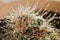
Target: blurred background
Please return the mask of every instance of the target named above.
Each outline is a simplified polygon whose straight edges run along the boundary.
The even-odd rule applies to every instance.
[[[27,1],[29,5],[29,6],[33,6],[36,2],[38,2],[37,9],[44,9],[49,3],[49,7],[46,9],[49,10],[56,11],[60,13],[60,0],[0,0],[0,18],[8,14],[9,9],[14,8],[14,9],[20,5],[21,4],[22,5],[26,5]]]
[[[16,1],[21,1],[19,0],[0,0],[0,5],[6,3]],[[40,0],[43,1],[60,1],[60,0]]]

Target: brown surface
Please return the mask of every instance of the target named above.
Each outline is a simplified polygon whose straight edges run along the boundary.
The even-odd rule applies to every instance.
[[[22,0],[18,1],[5,4],[0,6],[0,18],[3,17],[8,14],[9,9],[18,7],[20,4],[25,5],[26,5],[27,1],[25,0],[24,1]],[[60,12],[60,2],[52,1],[48,1],[44,0],[46,1],[41,0],[37,0],[39,4],[37,5],[37,9],[44,9],[49,2],[50,5],[47,9],[55,11],[57,10],[57,12]],[[31,6],[37,2],[33,0],[29,0],[28,2],[30,7]]]

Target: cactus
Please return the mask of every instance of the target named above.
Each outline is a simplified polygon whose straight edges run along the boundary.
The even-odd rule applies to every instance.
[[[36,4],[32,8],[27,5],[27,6],[24,7],[20,5],[20,7],[17,8],[15,11],[13,8],[11,9],[12,10],[12,12],[10,12],[10,15],[6,16],[3,19],[0,20],[0,38],[1,40],[59,40],[58,32],[57,29],[52,27],[53,25],[50,25],[50,23],[52,20],[57,18],[60,19],[60,17],[55,17],[56,14],[55,14],[53,16],[50,14],[50,15],[48,13],[50,13],[51,11],[48,11],[49,10],[45,11],[47,7],[43,11],[37,11],[36,13],[34,10],[36,9]],[[42,14],[40,15],[40,14]],[[48,14],[48,15],[47,14]],[[48,15],[49,15],[49,16]],[[52,16],[52,17],[51,17]]]

